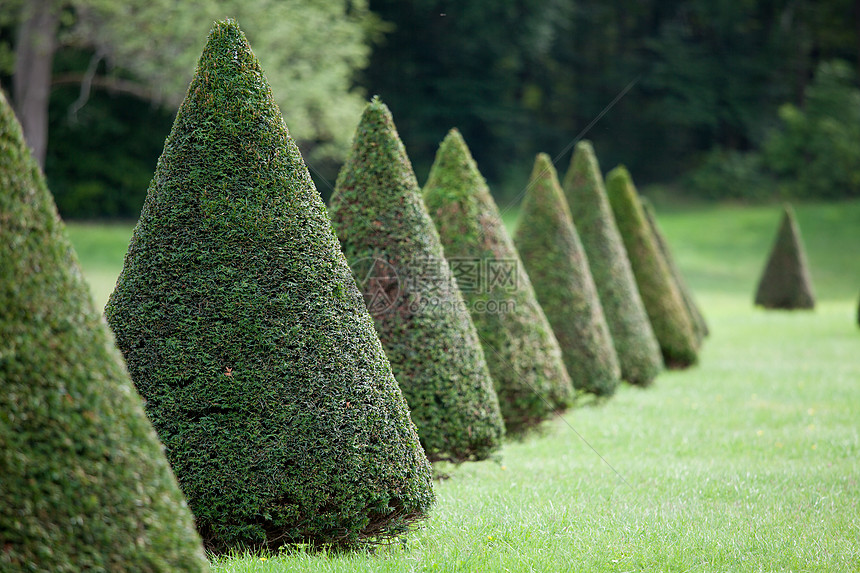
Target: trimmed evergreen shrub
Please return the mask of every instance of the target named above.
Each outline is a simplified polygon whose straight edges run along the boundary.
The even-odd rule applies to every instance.
[[[802,239],[793,210],[790,205],[785,205],[783,217],[765,268],[758,285],[755,297],[755,304],[768,309],[782,309],[786,310],[803,309],[814,309],[815,303],[811,277]]]
[[[425,202],[442,240],[444,250],[468,306],[482,344],[487,363],[496,388],[508,433],[518,433],[550,415],[553,409],[549,396],[572,394],[571,381],[563,362],[560,348],[550,325],[536,298],[533,287],[505,226],[487,185],[459,131],[452,129],[441,144],[423,191]]]
[[[664,367],[659,344],[653,331],[642,301],[629,259],[608,200],[603,180],[592,145],[587,141],[580,141],[576,146],[563,186],[573,220],[583,245],[619,360],[623,380],[635,385],[648,386]]]
[[[670,368],[684,368],[696,363],[698,345],[691,318],[684,305],[682,296],[659,250],[656,240],[651,232],[629,172],[622,165],[607,174],[606,186],[609,200],[633,270],[642,299],[653,329],[660,345],[665,363]]]
[[[207,571],[208,565],[189,511],[105,323],[95,308],[75,255],[43,177],[24,142],[20,128],[4,96],[0,92],[0,570],[65,572],[96,571]]]
[[[158,163],[116,287],[109,300],[106,315],[192,509],[206,545],[214,551],[302,542],[348,546],[394,536],[425,514],[433,502],[431,471],[379,340],[298,149],[287,130],[256,57],[234,21],[215,24]]]
[[[548,155],[542,153],[537,156],[522,205],[520,218],[514,240],[533,285],[538,299],[552,326],[562,350],[564,361],[576,389],[599,395],[612,395],[620,380],[620,367],[584,250],[572,220],[552,163]]]
[[[345,255],[363,290],[378,333],[409,407],[421,441],[430,460],[460,461],[485,459],[499,446],[505,429],[497,398],[477,334],[444,254],[440,239],[423,202],[412,167],[388,109],[377,97],[366,106],[357,128],[350,153],[340,173],[331,200],[330,215]]]
[[[699,346],[704,338],[709,335],[709,329],[702,313],[693,296],[690,288],[675,260],[670,247],[659,225],[651,202],[644,197],[640,197],[641,202],[650,230],[656,241],[660,255],[662,256],[682,297],[686,309],[692,322]]]

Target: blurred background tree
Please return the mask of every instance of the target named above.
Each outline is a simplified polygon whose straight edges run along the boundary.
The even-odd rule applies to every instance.
[[[658,183],[675,196],[715,199],[770,199],[778,196],[843,197],[860,195],[859,140],[855,124],[860,54],[860,0],[245,0],[25,0],[0,0],[0,83],[12,93],[20,117],[39,98],[14,94],[36,70],[23,51],[37,29],[53,45],[49,90],[50,109],[44,167],[64,216],[136,216],[174,109],[182,95],[212,20],[230,16],[239,19],[267,73],[289,126],[326,198],[359,116],[361,99],[377,93],[390,107],[422,184],[439,143],[451,127],[459,127],[502,207],[521,197],[535,153],[545,151],[565,165],[576,137],[586,132],[605,168],[624,162],[642,185]]]
[[[363,0],[187,0],[1,0],[0,5],[0,73],[37,160],[44,166],[61,211],[68,216],[137,216],[157,156],[170,127],[172,114],[182,99],[213,20],[231,17],[239,20],[266,71],[288,125],[308,161],[332,178],[346,150],[365,98],[352,81],[355,70],[365,65],[369,54],[368,38],[377,33],[380,25]]]

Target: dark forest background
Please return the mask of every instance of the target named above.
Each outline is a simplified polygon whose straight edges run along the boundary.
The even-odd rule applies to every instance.
[[[375,18],[363,21],[368,56],[352,73],[353,86],[366,98],[378,94],[389,106],[422,185],[440,142],[450,127],[459,127],[499,201],[514,202],[525,184],[536,152],[548,152],[563,174],[574,142],[581,136],[592,140],[604,170],[625,163],[641,186],[651,186],[666,198],[680,200],[717,200],[830,199],[860,196],[860,92],[857,81],[860,62],[860,1],[834,0],[615,0],[371,0],[367,6]],[[63,215],[74,218],[136,218],[172,119],[174,105],[133,94],[94,89],[83,106],[69,113],[80,96],[80,85],[57,83],[51,91],[45,170]],[[56,74],[85,70],[93,58],[85,47],[58,48],[53,64]],[[6,18],[0,61],[3,87],[11,84],[16,28],[12,18]],[[309,160],[321,193],[327,198],[342,156],[335,154],[322,161]]]

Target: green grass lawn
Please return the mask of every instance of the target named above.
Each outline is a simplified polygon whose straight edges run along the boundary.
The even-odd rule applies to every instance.
[[[438,505],[424,527],[400,543],[366,554],[326,555],[297,550],[279,555],[252,555],[215,560],[215,572],[275,571],[750,571],[860,571],[860,331],[856,323],[860,275],[860,201],[836,204],[794,206],[808,250],[819,306],[815,311],[785,312],[754,310],[751,298],[782,214],[779,207],[710,207],[658,213],[659,220],[709,322],[712,334],[705,344],[700,365],[688,371],[664,373],[647,391],[624,386],[612,400],[575,409],[548,424],[542,434],[504,446],[497,460],[442,468],[451,478],[437,484]],[[131,226],[107,227],[70,225],[71,234],[100,305],[106,300],[121,265]]]
[[[69,235],[77,253],[84,275],[90,284],[94,300],[98,308],[103,309],[115,286],[116,280],[122,268],[124,258],[134,226],[132,223],[121,224],[75,223],[66,223]]]

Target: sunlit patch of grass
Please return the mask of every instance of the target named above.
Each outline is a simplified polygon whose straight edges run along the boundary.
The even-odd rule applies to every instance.
[[[124,258],[134,226],[129,223],[88,223],[70,222],[66,226],[71,240],[78,255],[84,274],[90,285],[95,303],[100,310],[104,307],[115,286],[116,280],[122,268]]]

